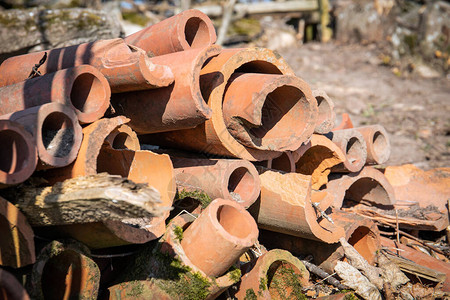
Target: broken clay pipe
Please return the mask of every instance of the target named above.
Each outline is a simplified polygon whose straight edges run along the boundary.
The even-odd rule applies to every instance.
[[[100,71],[107,79],[113,93],[164,87],[170,85],[174,80],[173,75],[169,67],[155,64],[151,62],[145,51],[134,46],[129,45],[122,39],[113,39],[109,40],[102,40],[61,48],[45,51],[26,54],[9,58],[0,65],[0,86],[5,86],[21,82],[27,80],[33,67],[44,57],[44,53],[48,53],[47,58],[44,62],[38,69],[39,74],[43,75],[56,72],[56,71],[84,65],[91,65]],[[85,79],[87,85],[91,79]]]
[[[82,65],[77,67],[66,69],[34,78],[14,84],[0,88],[0,115],[12,113],[51,102],[56,102],[70,106],[74,109],[80,122],[85,123],[90,123],[97,120],[102,117],[109,106],[111,93],[109,85],[104,76],[95,68],[89,65]],[[8,78],[9,73],[3,77]]]
[[[372,125],[354,128],[361,133],[366,143],[367,151],[367,157],[366,164],[382,164],[386,162],[389,158],[391,150],[390,141],[387,133],[383,126],[376,124],[378,125]]]
[[[153,62],[170,66],[175,77],[175,82],[168,87],[156,89],[117,94],[113,95],[111,102],[117,115],[123,115],[130,118],[129,126],[139,134],[144,134],[192,128],[204,122],[211,117],[211,111],[202,95],[202,86],[200,82],[200,74],[203,64],[211,57],[220,53],[220,46],[213,45],[208,47],[189,50],[152,58]]]
[[[249,73],[234,73],[229,80],[223,103],[223,114],[228,131],[242,144],[248,147],[263,150],[279,151],[296,150],[306,140],[310,137],[314,130],[315,122],[317,118],[317,103],[313,97],[311,90],[308,84],[296,76],[287,75]]]
[[[344,229],[333,223],[333,213],[330,207],[333,199],[327,192],[315,192],[311,194],[311,176],[294,173],[287,173],[283,174],[278,172],[268,170],[258,169],[260,171],[261,187],[261,194],[260,199],[255,202],[249,210],[254,217],[258,224],[259,228],[320,241],[327,243],[336,243],[340,237],[344,236]]]
[[[196,190],[200,190],[204,192],[212,199],[221,198],[235,201],[245,208],[247,208],[255,202],[260,193],[260,181],[258,173],[255,167],[249,162],[244,160],[226,159],[198,159],[177,157],[171,156],[174,167],[175,177],[179,191],[184,190],[191,191]]]
[[[0,269],[0,294],[2,299],[9,300],[9,299],[14,300],[30,300],[30,297],[25,289],[13,275],[5,270]]]
[[[171,17],[128,36],[124,40],[129,44],[134,45],[146,51],[150,57],[163,55],[188,50],[195,48],[202,48],[214,44],[216,40],[216,34],[214,26],[208,16],[198,10],[190,9]]]
[[[260,165],[266,168],[281,171],[286,173],[295,172],[295,162],[294,157],[291,151],[284,151],[279,157],[267,160],[268,161],[259,162],[255,162],[255,165]]]
[[[21,124],[8,120],[0,120],[0,144],[2,145],[0,148],[0,188],[6,187],[10,185],[21,183],[28,179],[33,173],[37,165],[38,159],[37,150],[35,145],[34,138]]]
[[[1,237],[0,242],[0,266],[19,268],[35,263],[35,248],[33,231],[26,218],[18,208],[4,198],[0,197],[0,233]]]
[[[354,129],[345,129],[331,132],[326,135],[329,139],[339,147],[346,156],[346,160],[342,163],[332,167],[332,172],[357,172],[361,170],[366,163],[367,153],[367,149],[366,144],[364,138],[361,133]]]
[[[333,129],[336,116],[334,110],[334,103],[326,93],[325,91],[321,90],[313,90],[313,96],[317,102],[318,108],[318,115],[315,126],[314,133],[325,134],[329,132]]]
[[[76,159],[82,140],[82,130],[75,113],[70,107],[56,102],[53,102],[30,108],[10,114],[0,116],[0,119],[10,120],[19,123],[24,126],[27,131],[33,135],[36,145],[39,158],[38,169],[43,169],[64,167],[70,164]]]
[[[141,150],[139,140],[136,133],[127,125],[123,124],[115,129],[105,138],[105,142],[109,144],[112,149],[127,149],[135,151]]]

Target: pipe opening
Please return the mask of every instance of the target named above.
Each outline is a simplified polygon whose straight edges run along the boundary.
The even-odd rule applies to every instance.
[[[292,167],[291,159],[290,158],[286,152],[282,152],[284,153],[279,157],[272,160],[272,163],[271,168],[273,169],[282,171],[288,173],[293,172]]]
[[[41,128],[41,132],[42,142],[46,150],[51,156],[58,157],[65,157],[71,153],[74,143],[75,137],[74,133],[74,129],[72,121],[66,114],[59,112],[51,112],[45,119],[43,123]]]
[[[388,147],[386,138],[382,132],[378,131],[376,131],[373,136],[373,138],[372,142],[373,146],[372,148],[377,157],[381,157],[385,156],[385,153]]]
[[[200,18],[196,17],[191,17],[186,21],[184,32],[186,41],[191,48],[198,48],[212,44],[210,38],[209,29],[205,21]]]
[[[375,253],[378,248],[377,246],[375,234],[366,226],[360,226],[353,232],[348,241],[350,245],[354,247],[357,252],[371,264],[373,264],[375,259]]]
[[[100,108],[103,101],[102,100],[106,98],[106,91],[99,78],[92,74],[88,73],[84,73],[77,77],[73,83],[70,96],[71,102],[75,109],[81,112],[86,114],[96,112]]]
[[[301,272],[293,265],[289,263],[282,261],[274,261],[270,266],[267,272],[267,281],[267,287],[270,293],[271,299],[302,299],[306,297],[302,293]]]
[[[125,132],[120,132],[115,136],[113,141],[112,144],[112,148],[115,149],[129,149],[129,147],[127,147],[127,145],[135,143],[132,137],[128,134]]]
[[[318,120],[317,124],[321,124],[325,121],[331,118],[332,110],[329,103],[324,97],[320,96],[317,96],[315,97],[318,105]]]
[[[347,142],[346,149],[346,157],[348,161],[352,164],[357,164],[361,159],[364,155],[363,147],[361,142],[358,138],[354,137],[353,137]]]
[[[244,64],[242,65],[237,69],[235,71],[233,75],[237,73],[253,73],[272,74],[280,74],[281,76],[282,72],[275,65],[267,61],[262,61],[256,60]]]
[[[252,226],[245,216],[241,211],[234,207],[229,205],[221,205],[217,210],[217,219],[219,223],[227,233],[238,238],[245,238],[251,234],[251,230]]]
[[[255,180],[253,176],[246,167],[239,167],[231,173],[228,182],[228,190],[231,196],[235,201],[240,202],[245,202],[250,200],[250,198],[253,194],[255,187]]]
[[[342,206],[344,208],[349,208],[354,206],[360,203],[367,203],[376,206],[381,206],[377,203],[390,203],[389,195],[383,186],[375,179],[366,177],[367,178],[361,178],[356,181],[347,189],[345,194],[344,199]]]
[[[6,173],[11,174],[16,173],[20,171],[25,167],[28,162],[28,158],[30,154],[28,149],[27,144],[23,136],[14,131],[10,130],[2,130],[0,133],[0,170]]]

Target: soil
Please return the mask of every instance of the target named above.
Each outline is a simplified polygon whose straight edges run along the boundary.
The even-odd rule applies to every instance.
[[[401,74],[382,64],[379,50],[373,45],[364,46],[360,45],[340,45],[333,43],[322,44],[318,43],[308,43],[301,46],[284,49],[278,51],[291,66],[297,75],[310,84],[313,89],[319,88],[324,90],[335,102],[335,110],[338,117],[337,125],[342,113],[347,112],[350,116],[355,126],[374,124],[382,124],[389,133],[391,145],[391,157],[385,165],[397,165],[412,163],[425,170],[438,167],[450,167],[450,78],[423,78],[411,73]]]

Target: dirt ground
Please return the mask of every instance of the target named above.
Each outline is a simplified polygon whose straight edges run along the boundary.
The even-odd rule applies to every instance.
[[[450,79],[444,77],[431,79],[424,78],[414,75],[399,76],[394,74],[390,68],[381,64],[378,51],[374,45],[367,46],[309,43],[301,46],[280,50],[279,52],[293,68],[297,75],[309,83],[313,89],[318,88],[325,90],[334,101],[336,114],[340,116],[343,112],[349,113],[354,125],[374,124],[378,123],[384,126],[390,135],[391,147],[391,156],[386,165],[395,165],[412,163],[423,169],[428,169],[438,167],[450,167]]]

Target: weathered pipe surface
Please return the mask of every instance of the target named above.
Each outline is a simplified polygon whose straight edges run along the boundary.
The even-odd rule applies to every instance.
[[[342,163],[332,167],[332,172],[357,172],[361,170],[366,163],[367,155],[367,149],[366,144],[364,138],[361,133],[354,129],[344,129],[331,132],[326,135],[329,139],[339,147],[346,157],[346,160]]]
[[[223,115],[228,130],[242,145],[260,150],[283,151],[298,149],[302,143],[310,137],[314,130],[318,110],[317,104],[307,83],[295,76],[286,75],[248,73],[234,73],[229,80],[223,103]]]
[[[294,173],[287,173],[285,174],[273,171],[260,169],[261,189],[261,197],[249,209],[258,224],[259,228],[320,241],[327,243],[334,243],[344,236],[344,229],[331,223],[330,221],[322,217],[318,209],[328,214],[333,219],[333,213],[330,207],[332,199],[326,192],[319,192],[311,194],[311,177],[305,175]],[[313,207],[312,202],[317,203],[318,208],[317,210]]]
[[[320,134],[325,134],[329,132],[333,129],[335,122],[336,116],[334,110],[334,103],[331,99],[326,93],[325,91],[321,90],[314,90],[312,93],[317,102],[318,108],[318,118],[317,116],[314,132]]]
[[[151,299],[166,300],[171,300],[173,299],[170,295],[160,288],[154,283],[148,280],[134,280],[132,281],[119,283],[108,288],[110,300],[117,300],[128,299],[131,297],[135,300],[147,300]]]
[[[200,48],[214,44],[217,38],[214,26],[209,17],[200,11],[194,9],[190,9],[158,23],[148,27],[129,36],[124,39],[128,44],[134,45],[146,51],[150,57],[168,54],[188,50],[194,48]]]
[[[235,72],[240,73],[252,73],[294,75],[294,73],[285,61],[278,55],[267,49],[259,48],[248,48],[244,49],[228,49],[222,50],[220,54],[210,59],[206,65],[202,68],[201,75],[201,84],[203,93],[203,97],[207,102],[212,111],[212,117],[204,123],[192,129],[169,132],[156,135],[152,137],[155,144],[166,146],[173,148],[189,150],[245,159],[251,161],[261,161],[280,156],[280,152],[261,150],[247,147],[235,139],[228,130],[225,123],[222,105],[228,81]]]
[[[33,267],[31,278],[31,289],[30,294],[33,299],[96,299],[98,294],[100,278],[100,270],[94,261],[89,258],[90,252],[86,246],[74,241],[65,241],[64,243],[57,241],[53,241],[41,250]]]
[[[326,191],[327,191],[334,196],[333,206],[337,209],[344,207],[350,207],[360,203],[364,203],[377,206],[391,206],[395,204],[396,200],[393,188],[386,178],[383,173],[372,167],[365,167],[360,172],[347,174],[334,174],[330,175],[329,181],[326,186]]]
[[[258,240],[258,229],[254,219],[243,207],[234,201],[222,199],[217,199],[212,202],[209,205],[201,214],[186,230],[183,234],[181,245],[190,261],[207,275],[215,277],[223,274],[238,260],[240,256],[252,246]]]
[[[391,151],[391,147],[389,139],[388,134],[383,126],[376,124],[378,125],[373,125],[354,128],[361,133],[366,143],[367,151],[367,157],[366,164],[382,164],[386,162],[389,158]]]
[[[67,106],[60,103],[53,102],[30,108],[10,114],[0,116],[0,119],[7,119],[19,123],[24,126],[27,131],[33,135],[36,144],[39,161],[38,169],[58,168],[66,166],[70,164],[76,159],[82,140],[82,130],[74,110]]]
[[[111,148],[116,149],[127,149],[136,151],[141,149],[139,140],[136,133],[126,124],[120,126],[115,129],[105,138],[105,142],[109,144]]]
[[[322,186],[328,182],[328,177],[333,167],[344,162],[346,158],[344,154],[339,147],[323,135],[313,134],[309,143],[300,147],[299,149],[293,152],[294,159],[297,156],[297,160],[295,163],[295,172],[306,175],[311,175],[312,189],[319,190]]]
[[[354,126],[352,122],[348,113],[342,113],[341,119],[342,119],[340,124],[336,126],[336,127],[331,130],[334,131],[345,129],[349,129],[354,128]]]
[[[254,165],[249,162],[244,160],[224,159],[197,159],[176,157],[172,156],[171,158],[173,162],[176,182],[179,190],[188,190],[186,191],[200,190],[204,192],[212,199],[221,198],[235,201],[246,208],[253,204],[259,196],[260,192],[260,182],[259,175]]]
[[[302,299],[302,295],[306,298],[302,293],[302,289],[309,284],[309,272],[301,261],[287,251],[279,249],[274,249],[260,256],[251,270],[243,276],[238,291],[235,295],[238,299]]]
[[[21,82],[28,78],[32,69],[43,57],[45,52],[48,54],[47,60],[39,67],[38,71],[42,74],[46,74],[53,73],[57,71],[82,65],[90,65],[96,68],[105,76],[109,83],[113,93],[162,87],[167,86],[173,82],[173,75],[169,67],[155,64],[151,62],[149,58],[143,50],[133,46],[128,45],[123,39],[114,39],[110,40],[101,40],[93,42],[45,51],[26,54],[9,58],[0,65],[0,86],[5,86]]]
[[[269,248],[281,248],[286,250],[297,256],[313,255],[314,259],[314,263],[330,274],[334,274],[334,267],[337,262],[344,259],[344,251],[340,243],[326,244],[320,242],[264,230],[261,230],[260,241]],[[333,219],[337,226],[344,228],[345,232],[345,238],[371,265],[375,264],[376,252],[380,247],[380,236],[379,231],[375,223],[369,219],[355,214],[337,211],[333,215]]]
[[[295,160],[293,155],[291,151],[284,151],[279,157],[271,159],[268,160],[260,163],[256,163],[257,165],[261,165],[266,168],[281,171],[288,173],[293,172],[295,172]]]
[[[171,85],[164,88],[118,94],[113,95],[111,102],[115,110],[117,115],[123,115],[131,119],[129,126],[139,134],[151,133],[192,128],[204,122],[211,117],[211,109],[209,108],[202,95],[202,86],[200,82],[200,74],[203,64],[212,56],[219,54],[220,50],[220,46],[213,45],[208,47],[189,50],[152,58],[151,60],[156,63],[160,63],[171,67],[175,77],[175,82]]]
[[[23,182],[32,175],[37,165],[38,159],[37,150],[35,144],[34,137],[19,123],[8,120],[0,120],[0,144],[2,145],[0,148],[0,188]]]
[[[27,221],[25,216],[11,203],[0,196],[0,266],[19,268],[35,263],[35,250],[33,230]]]
[[[0,115],[11,113],[52,102],[56,102],[67,105],[73,108],[77,115],[80,122],[85,123],[89,123],[95,121],[103,116],[110,103],[110,97],[111,93],[109,85],[104,76],[94,67],[87,65],[83,65],[74,68],[70,68],[45,75],[0,88]],[[3,76],[8,78],[8,75]]]
[[[5,270],[0,269],[0,293],[1,299],[8,300],[29,300],[30,298],[26,290],[25,289],[14,276]]]

